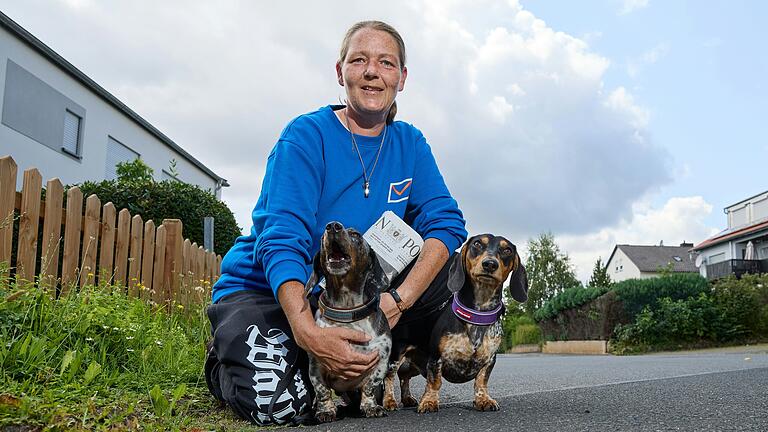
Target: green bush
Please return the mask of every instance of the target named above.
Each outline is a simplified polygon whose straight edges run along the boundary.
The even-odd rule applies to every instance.
[[[618,299],[623,303],[625,311],[630,317],[634,317],[647,307],[653,310],[657,308],[660,299],[667,298],[674,300],[681,300],[698,296],[702,293],[710,293],[710,288],[706,279],[696,274],[669,274],[661,277],[646,279],[631,279],[619,282],[613,285],[612,290],[616,292]]]
[[[534,324],[523,324],[517,326],[513,335],[512,336],[512,345],[531,344],[538,344],[542,339],[542,332],[538,325]]]
[[[535,325],[534,320],[527,315],[519,312],[517,313],[510,313],[509,308],[507,313],[504,317],[502,323],[504,338],[499,348],[499,352],[505,352],[514,346],[513,338],[517,328],[522,325]]]
[[[151,219],[159,226],[163,220],[173,218],[182,220],[183,225],[183,236],[203,246],[203,217],[214,216],[214,251],[218,254],[225,255],[241,232],[230,209],[210,192],[197,186],[176,181],[167,181],[155,182],[151,177],[152,170],[138,159],[131,162],[118,164],[118,179],[98,182],[85,182],[79,186],[85,196],[96,194],[103,204],[111,201],[118,210],[126,208],[134,215],[140,214],[145,222]]]
[[[553,318],[563,311],[569,309],[575,308],[587,303],[604,294],[611,289],[607,287],[591,287],[589,288],[576,287],[565,290],[551,299],[543,305],[543,307],[536,311],[533,316],[536,321],[541,321]]]
[[[674,300],[667,297],[658,299],[656,308],[645,307],[637,316],[634,323],[619,327],[616,331],[617,336],[615,341],[618,346],[632,346],[642,348],[669,348],[681,345],[693,345],[709,341],[720,341],[731,337],[731,329],[724,327],[713,298],[704,293],[682,300]]]
[[[768,337],[768,274],[755,275],[745,274],[739,279],[730,277],[718,280],[712,287],[712,294],[724,326],[736,329],[743,329],[744,336],[761,337]]]

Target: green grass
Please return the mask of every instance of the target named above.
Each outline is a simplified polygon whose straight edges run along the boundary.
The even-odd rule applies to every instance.
[[[140,427],[144,430],[255,430],[252,426],[238,420],[226,409],[220,407],[208,393],[203,374],[205,344],[210,334],[209,324],[201,306],[185,310],[176,304],[171,315],[160,307],[148,305],[143,300],[131,299],[109,286],[88,286],[66,297],[54,300],[31,284],[20,286],[0,280],[0,429],[15,425],[18,430],[134,430]]]

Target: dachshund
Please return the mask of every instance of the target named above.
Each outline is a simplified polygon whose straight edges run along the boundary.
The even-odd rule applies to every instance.
[[[359,232],[351,228],[347,229],[339,222],[330,222],[326,226],[321,242],[321,247],[313,261],[313,271],[305,286],[305,295],[309,295],[321,278],[325,277],[325,289],[318,301],[319,308],[316,314],[316,322],[321,327],[337,326],[349,328],[368,334],[372,339],[365,345],[353,345],[355,349],[364,352],[379,351],[379,363],[370,373],[353,380],[344,380],[334,376],[310,354],[309,359],[309,376],[316,393],[315,406],[315,417],[320,423],[336,421],[337,409],[332,399],[331,390],[341,394],[346,401],[359,400],[360,409],[365,417],[380,417],[385,415],[385,410],[376,402],[376,394],[386,376],[392,343],[390,329],[386,318],[379,306],[381,293],[388,288],[389,283],[375,253]]]
[[[509,287],[512,298],[521,303],[527,300],[528,283],[526,274],[515,245],[504,237],[487,234],[471,237],[454,257],[448,272],[446,287],[453,295],[451,307],[444,307],[435,322],[426,324],[424,329],[408,333],[404,341],[396,337],[393,343],[392,362],[385,381],[384,408],[388,410],[397,409],[398,405],[394,397],[394,376],[396,371],[400,379],[401,401],[405,407],[417,405],[410,393],[409,382],[412,377],[422,374],[427,380],[425,391],[417,407],[418,413],[435,412],[439,409],[439,392],[443,378],[454,383],[464,383],[474,379],[474,409],[481,411],[497,411],[500,405],[488,394],[488,381],[496,360],[496,353],[503,337],[501,318],[504,312],[502,296],[504,282],[511,273]]]

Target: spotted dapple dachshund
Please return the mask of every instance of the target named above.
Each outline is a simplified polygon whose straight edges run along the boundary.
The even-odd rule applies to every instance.
[[[305,287],[305,295],[309,294],[321,277],[325,277],[325,290],[318,300],[319,308],[316,317],[317,324],[322,327],[335,326],[348,328],[365,333],[372,338],[366,345],[354,345],[356,349],[366,352],[378,349],[380,362],[370,373],[355,380],[343,380],[334,376],[310,354],[309,376],[316,393],[315,406],[315,416],[319,422],[330,422],[336,419],[336,407],[331,396],[331,389],[343,396],[345,400],[360,400],[360,409],[365,417],[382,417],[386,412],[376,401],[375,394],[380,387],[387,372],[391,346],[391,334],[387,319],[379,307],[380,295],[388,286],[388,281],[375,254],[359,232],[353,229],[345,229],[340,222],[327,223],[320,249],[313,262],[313,272]]]
[[[463,383],[475,379],[474,409],[481,411],[494,411],[499,409],[498,403],[489,396],[487,388],[489,378],[496,361],[496,353],[504,335],[500,320],[504,310],[502,297],[503,285],[508,276],[512,274],[509,285],[512,298],[520,302],[526,301],[528,286],[526,273],[514,244],[503,237],[485,234],[471,237],[451,264],[447,280],[447,287],[453,294],[451,307],[444,307],[438,318],[415,332],[409,333],[404,340],[395,337],[391,356],[392,364],[385,380],[384,408],[388,410],[397,409],[398,405],[394,397],[394,376],[396,371],[400,379],[402,406],[416,406],[416,401],[410,394],[409,379],[419,374],[425,375],[427,380],[425,391],[418,405],[417,412],[422,413],[437,411],[439,406],[439,393],[442,378],[454,383]]]

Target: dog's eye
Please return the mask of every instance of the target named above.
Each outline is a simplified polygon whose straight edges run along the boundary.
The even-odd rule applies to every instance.
[[[473,247],[478,249],[482,249],[484,246],[484,245],[481,241],[477,240],[475,240],[472,244]]]
[[[507,247],[506,247],[501,250],[502,254],[507,255],[511,255],[513,252],[511,248]]]
[[[357,239],[361,238],[361,234],[355,231],[350,232],[350,234],[351,236]]]

